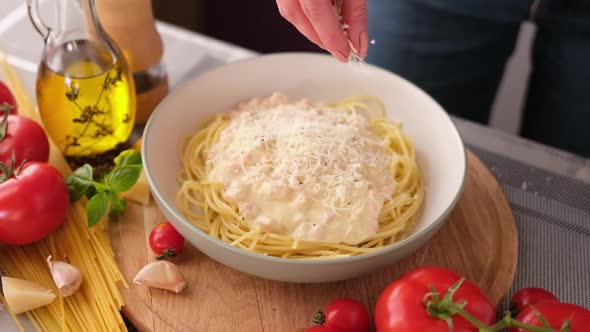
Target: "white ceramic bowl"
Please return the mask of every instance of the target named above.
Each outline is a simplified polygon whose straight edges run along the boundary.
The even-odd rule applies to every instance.
[[[457,130],[444,110],[425,93],[407,81],[389,72],[370,65],[345,65],[326,55],[298,53],[288,53],[262,56],[226,65],[199,76],[173,91],[157,108],[149,120],[144,132],[142,158],[153,195],[161,210],[185,238],[204,253],[219,262],[237,270],[264,278],[292,282],[325,282],[351,278],[391,264],[413,252],[425,243],[441,226],[462,192],[466,171],[466,159],[464,146]],[[185,219],[175,204],[175,196],[179,187],[175,179],[179,166],[177,148],[180,138],[193,132],[196,122],[215,113],[227,111],[238,102],[259,96],[267,96],[278,90],[293,98],[308,98],[318,101],[330,101],[356,94],[370,94],[378,97],[386,104],[389,119],[401,121],[405,131],[414,144],[425,180],[426,194],[423,210],[411,235],[402,241],[375,252],[354,257],[323,260],[293,260],[264,256],[233,247],[204,233]]]

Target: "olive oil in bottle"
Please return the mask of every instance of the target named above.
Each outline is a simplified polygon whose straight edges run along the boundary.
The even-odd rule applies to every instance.
[[[116,53],[110,52],[103,44],[84,39],[85,40],[73,40],[45,50],[38,74],[37,85],[37,100],[41,116],[47,132],[64,154],[73,167],[87,162],[95,165],[110,161],[125,145],[133,129],[135,118],[135,93],[132,79],[124,58]]]

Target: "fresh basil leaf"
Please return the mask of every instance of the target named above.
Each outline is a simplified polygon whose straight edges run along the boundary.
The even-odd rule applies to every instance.
[[[117,193],[111,192],[111,206],[109,214],[111,216],[116,216],[121,215],[124,211],[127,205],[127,201],[126,200],[119,197],[118,197]]]
[[[89,164],[85,164],[74,171],[71,175],[66,178],[66,181],[70,196],[70,201],[75,202],[79,200],[88,190],[92,186],[93,182],[93,168]]]
[[[126,150],[121,152],[116,158],[115,156],[114,162],[117,167],[120,167],[130,165],[140,165],[142,164],[141,155],[138,151],[129,149],[131,150]]]
[[[92,198],[97,192],[97,191],[94,186],[91,186],[86,192],[85,194],[88,199]]]
[[[90,228],[96,225],[106,213],[109,209],[111,204],[111,197],[109,192],[101,192],[93,196],[88,202],[87,207],[88,227]]]
[[[95,191],[98,192],[98,193],[107,191],[110,188],[107,185],[99,182],[95,182],[93,183],[94,185]]]
[[[141,173],[142,167],[141,165],[126,165],[128,166],[117,167],[107,175],[106,183],[110,190],[118,193],[128,191],[137,181]]]

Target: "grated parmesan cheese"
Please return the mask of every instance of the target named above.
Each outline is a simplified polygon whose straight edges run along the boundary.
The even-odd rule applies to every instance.
[[[223,182],[225,186],[223,195],[226,200],[238,206],[240,214],[252,227],[302,240],[354,244],[361,242],[378,231],[378,217],[384,201],[390,198],[394,191],[394,181],[390,166],[395,156],[385,150],[385,142],[374,133],[365,114],[358,112],[347,112],[320,105],[313,105],[304,100],[290,104],[284,96],[276,94],[267,99],[255,99],[242,105],[234,112],[231,123],[221,132],[219,141],[208,152],[208,161],[212,167],[207,180]]]

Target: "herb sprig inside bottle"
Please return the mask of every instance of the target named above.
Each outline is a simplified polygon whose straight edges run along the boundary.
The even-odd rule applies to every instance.
[[[79,116],[72,119],[72,122],[76,124],[83,124],[82,129],[78,132],[71,135],[66,135],[66,141],[64,151],[67,154],[70,148],[82,146],[78,140],[89,135],[89,128],[95,128],[91,138],[97,139],[106,136],[111,136],[114,132],[114,127],[105,123],[104,119],[98,120],[100,116],[105,117],[113,111],[110,109],[103,109],[100,105],[103,97],[106,91],[110,93],[116,87],[119,82],[123,83],[121,67],[117,66],[112,69],[106,74],[96,101],[93,105],[80,105],[77,101],[80,95],[80,87],[75,85],[75,81],[69,80],[66,84],[67,88],[65,94],[66,98],[75,105],[80,112]],[[126,112],[123,117],[122,123],[127,123],[129,120],[129,116]],[[110,74],[114,71],[114,75]]]
[[[93,227],[108,213],[112,216],[116,216],[122,214],[127,205],[126,200],[118,196],[119,194],[127,191],[133,187],[139,178],[142,170],[141,154],[135,150],[125,150],[118,155],[114,160],[115,167],[98,181],[93,178],[93,169],[91,165],[86,164],[75,170],[66,180],[70,194],[70,200],[75,203],[85,195],[89,198],[87,208],[88,226]]]

